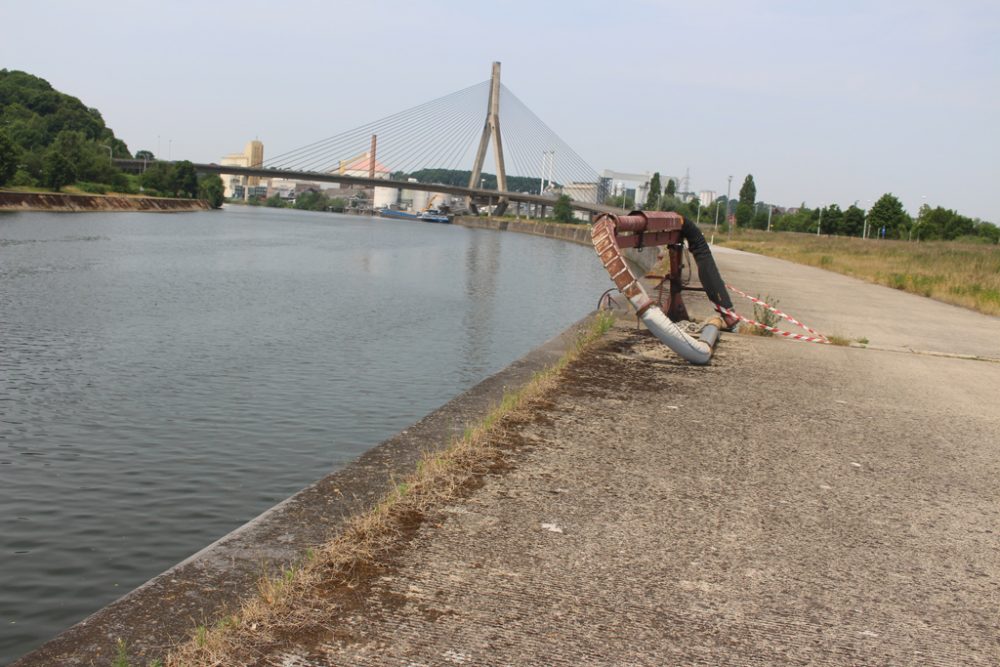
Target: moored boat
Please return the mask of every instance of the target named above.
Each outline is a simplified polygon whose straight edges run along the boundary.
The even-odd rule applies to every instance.
[[[447,224],[452,222],[452,219],[445,213],[437,209],[429,209],[419,214],[419,219],[426,222],[439,223]]]
[[[392,209],[386,207],[384,208],[377,209],[376,213],[381,217],[398,219],[415,220],[421,219],[418,214]]]

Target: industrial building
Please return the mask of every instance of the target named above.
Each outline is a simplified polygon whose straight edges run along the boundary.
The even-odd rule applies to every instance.
[[[261,197],[267,197],[267,186],[260,183],[260,177],[235,175],[222,173],[220,176],[223,182],[225,197],[231,199],[247,199],[254,196]],[[264,148],[262,142],[256,139],[247,143],[243,152],[230,154],[223,157],[219,163],[223,166],[246,167],[261,167],[263,163]]]

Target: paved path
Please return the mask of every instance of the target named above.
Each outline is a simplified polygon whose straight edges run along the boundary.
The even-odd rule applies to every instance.
[[[716,246],[713,250],[726,282],[754,296],[771,296],[778,300],[778,308],[823,333],[843,336],[852,339],[867,338],[872,346],[887,349],[925,351],[980,356],[1000,360],[1000,318],[984,315],[973,311],[816,268]],[[753,303],[733,293],[732,298],[739,314],[753,316]]]
[[[503,442],[511,448],[512,469],[490,477],[470,497],[430,515],[389,573],[379,577],[368,594],[349,609],[328,609],[330,635],[264,659],[264,665],[388,665],[997,665],[1000,656],[1000,363],[892,351],[824,346],[726,334],[711,367],[690,367],[646,335],[624,327],[572,366],[566,378],[530,418],[513,423]],[[730,251],[718,253],[724,277],[746,290],[777,296],[789,312],[829,333],[869,338],[873,346],[1000,357],[1000,320],[785,262]],[[704,301],[692,309],[706,315]]]

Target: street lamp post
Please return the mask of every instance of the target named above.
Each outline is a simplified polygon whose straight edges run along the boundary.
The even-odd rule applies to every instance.
[[[821,207],[819,211],[819,217],[817,229],[817,234],[816,232],[817,237],[820,236],[820,232],[821,228],[823,212],[823,206],[821,203]]]
[[[100,145],[100,147],[105,148],[109,151],[109,163],[113,165],[113,152],[111,146],[107,145]]]
[[[727,221],[729,232],[728,232],[730,239],[732,236],[732,224],[729,220],[730,199],[731,193],[731,184],[733,175],[728,176],[727,191]]]

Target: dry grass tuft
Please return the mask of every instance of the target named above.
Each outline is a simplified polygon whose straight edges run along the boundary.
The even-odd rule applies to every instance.
[[[414,534],[428,511],[466,495],[472,481],[485,474],[505,455],[494,443],[504,430],[504,422],[529,409],[530,403],[552,387],[562,369],[614,325],[614,315],[600,312],[589,328],[556,364],[539,373],[523,388],[505,394],[500,402],[480,423],[470,427],[443,452],[424,456],[414,473],[394,483],[377,506],[351,520],[338,537],[315,551],[308,552],[300,564],[260,578],[257,594],[244,601],[240,610],[210,626],[198,626],[189,640],[171,651],[166,660],[166,666],[206,666],[254,663],[268,650],[286,644],[289,639],[329,630],[324,624],[330,615],[330,599],[336,590],[364,589],[365,581],[382,570],[409,536]]]

